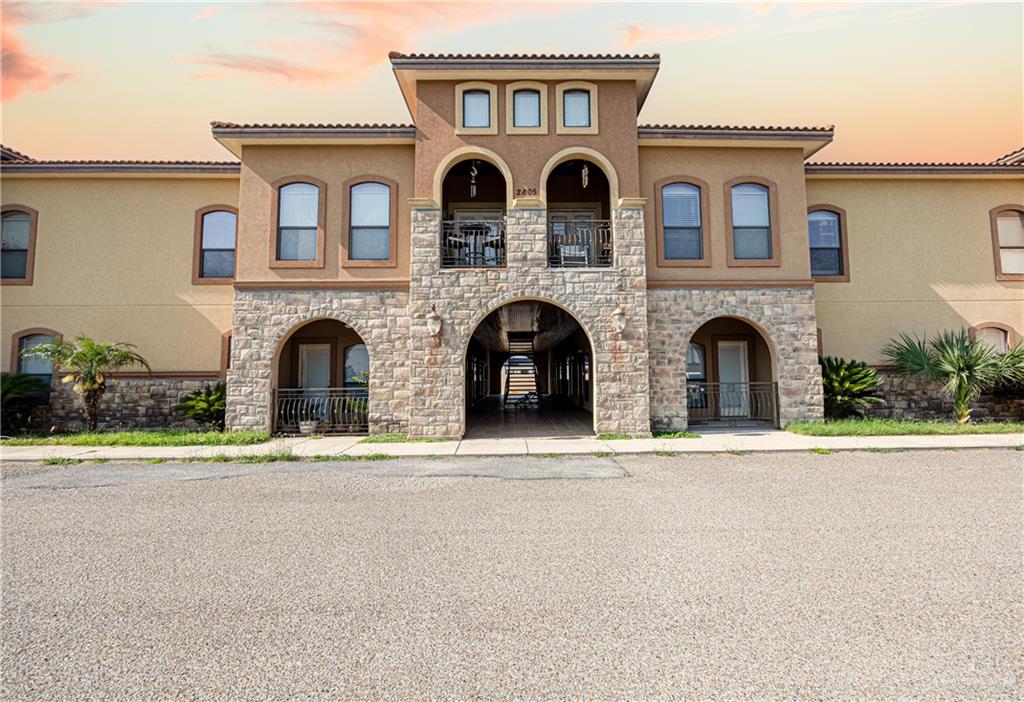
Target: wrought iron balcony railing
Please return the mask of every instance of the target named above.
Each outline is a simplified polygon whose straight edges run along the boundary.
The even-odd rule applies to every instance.
[[[612,226],[609,220],[579,220],[566,222],[548,222],[548,261],[550,267],[608,267],[612,265]]]
[[[506,246],[505,225],[503,221],[497,220],[465,221],[444,220],[441,226],[441,267],[446,268],[471,268],[504,267],[506,263]]]
[[[280,433],[299,433],[299,422],[317,421],[316,434],[365,433],[368,429],[368,410],[369,404],[367,387],[346,387],[342,388],[320,388],[276,389],[274,400],[274,431]]]
[[[715,420],[755,420],[768,421],[778,425],[778,401],[777,384],[772,382],[725,383],[705,382],[687,382],[687,393],[688,415],[690,421]]]

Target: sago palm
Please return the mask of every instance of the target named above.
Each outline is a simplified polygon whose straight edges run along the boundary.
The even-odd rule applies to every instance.
[[[106,389],[107,373],[124,367],[139,365],[152,372],[148,362],[134,350],[134,345],[120,342],[115,343],[99,342],[87,337],[79,336],[73,342],[59,341],[40,344],[26,350],[24,354],[47,359],[66,374],[61,381],[65,383],[74,383],[73,389],[82,397],[88,430],[95,431],[97,426],[97,414],[100,401]]]
[[[863,362],[828,356],[820,358],[824,395],[825,416],[831,419],[845,417],[862,413],[870,406],[885,401],[877,393],[882,381],[878,378],[875,370],[866,366]]]
[[[924,377],[942,383],[943,392],[952,399],[954,419],[961,424],[970,422],[970,403],[976,400],[984,390],[1004,381],[1021,379],[1024,375],[1024,349],[1019,344],[1005,354],[998,354],[988,345],[972,337],[965,328],[958,331],[946,331],[930,339],[901,334],[899,338],[891,340],[883,349],[883,353],[903,375]]]

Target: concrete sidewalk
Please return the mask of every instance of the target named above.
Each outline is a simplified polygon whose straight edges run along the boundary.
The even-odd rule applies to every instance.
[[[305,457],[318,456],[385,454],[398,457],[431,456],[562,455],[603,453],[634,454],[661,452],[690,453],[807,451],[813,449],[852,450],[897,450],[991,448],[1014,448],[1024,445],[1024,433],[1004,434],[852,437],[810,437],[777,430],[705,431],[696,439],[662,439],[602,440],[595,437],[472,439],[456,441],[360,444],[361,436],[341,436],[317,438],[278,438],[262,444],[246,446],[128,447],[28,446],[0,447],[0,461],[38,461],[50,458],[129,460],[160,458],[168,460],[201,458],[221,455],[236,456],[286,452]]]

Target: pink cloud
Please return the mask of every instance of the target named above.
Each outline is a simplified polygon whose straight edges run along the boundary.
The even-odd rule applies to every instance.
[[[685,25],[643,28],[637,25],[629,25],[626,30],[626,34],[618,43],[619,47],[627,50],[642,44],[649,45],[663,43],[689,43],[709,40],[740,32],[742,27],[738,26],[718,25],[710,25],[702,27],[696,27]]]
[[[336,79],[336,71],[306,67],[275,58],[254,55],[232,54],[217,54],[191,60],[195,63],[215,69],[192,77],[196,79],[206,79],[219,77],[223,71],[234,71],[264,77],[270,79],[281,79],[302,84],[313,84]]]
[[[223,13],[227,9],[221,5],[207,5],[202,8],[196,16],[196,20],[203,21],[209,20]]]

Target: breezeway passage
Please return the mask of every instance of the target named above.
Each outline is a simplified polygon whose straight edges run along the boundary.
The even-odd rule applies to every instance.
[[[998,698],[1019,696],[1022,588],[1021,483],[1024,461],[1013,451],[585,458],[623,468],[628,477],[592,480],[498,480],[476,477],[373,477],[361,471],[397,468],[401,462],[246,466],[249,473],[216,480],[174,479],[54,490],[44,487],[49,475],[88,477],[112,467],[83,465],[38,473],[38,467],[6,465],[3,486],[3,699],[157,698],[250,699],[313,697],[588,698],[721,697]],[[532,458],[553,471],[581,460]],[[438,460],[475,471],[479,458]],[[169,470],[167,466],[136,465],[135,473]],[[207,477],[229,477],[217,465]]]

